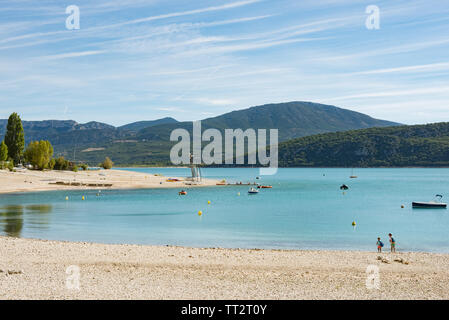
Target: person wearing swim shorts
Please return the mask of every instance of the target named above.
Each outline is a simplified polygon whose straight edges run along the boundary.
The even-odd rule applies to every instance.
[[[391,252],[394,253],[396,252],[395,246],[396,244],[394,238],[393,238],[391,233],[389,233],[389,240],[391,247]]]
[[[383,244],[379,236],[377,239],[376,245],[377,245],[378,254],[379,253],[383,252],[382,251]]]

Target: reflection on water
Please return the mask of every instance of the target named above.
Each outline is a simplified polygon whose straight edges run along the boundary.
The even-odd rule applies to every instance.
[[[2,228],[5,235],[13,237],[20,237],[21,232],[23,227],[23,216],[24,210],[23,206],[19,205],[8,205],[0,208],[0,225]]]
[[[20,237],[24,226],[24,220],[25,220],[27,224],[34,225],[45,226],[49,224],[49,219],[47,214],[52,212],[54,206],[46,204],[34,204],[32,205],[23,206],[21,205],[8,205],[0,207],[0,230],[4,235],[12,237]],[[24,213],[26,214],[26,219],[24,219]]]
[[[26,206],[26,207],[27,210],[39,213],[49,213],[52,211],[53,207],[52,205],[46,204],[35,204]]]

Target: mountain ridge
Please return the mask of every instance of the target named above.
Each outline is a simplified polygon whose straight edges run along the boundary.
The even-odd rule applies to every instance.
[[[183,128],[192,133],[192,122],[188,121],[181,122],[169,117],[150,121],[139,121],[118,127],[95,121],[80,124],[72,120],[53,120],[38,122],[23,121],[25,133],[26,144],[33,140],[48,140],[54,145],[55,154],[73,158],[77,151],[90,150],[96,151],[78,153],[76,160],[96,164],[107,156],[111,157],[115,163],[140,164],[169,163],[169,151],[174,142],[170,142],[170,135],[173,129]],[[376,119],[364,114],[334,106],[302,101],[295,101],[283,103],[262,105],[234,111],[217,116],[201,120],[203,131],[209,128],[216,128],[222,132],[226,129],[279,129],[279,138],[280,142],[299,137],[321,133],[341,131],[371,127],[378,127],[398,125],[394,122]],[[4,131],[6,124],[0,120],[0,138]]]

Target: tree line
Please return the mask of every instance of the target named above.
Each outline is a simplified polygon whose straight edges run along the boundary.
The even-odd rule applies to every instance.
[[[39,170],[63,170],[78,171],[80,166],[84,171],[88,169],[88,164],[80,164],[79,166],[74,162],[67,160],[63,157],[53,158],[54,150],[52,145],[49,140],[31,141],[25,149],[25,134],[20,116],[16,113],[12,113],[8,120],[6,133],[4,139],[0,144],[0,169],[8,169],[12,171],[15,165],[21,164],[24,161],[32,166],[32,169]],[[114,163],[107,157],[99,166],[105,169],[111,169]]]

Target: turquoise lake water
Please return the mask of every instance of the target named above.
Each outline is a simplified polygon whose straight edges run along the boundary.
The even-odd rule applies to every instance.
[[[259,174],[257,169],[203,168],[203,176],[211,178],[225,178],[229,181],[256,181],[262,184],[270,184],[274,188],[261,190],[258,195],[247,195],[248,186],[237,186],[194,188],[188,189],[188,196],[178,196],[179,189],[103,190],[100,197],[96,196],[97,191],[64,191],[0,195],[0,235],[29,238],[110,243],[121,243],[207,247],[308,249],[338,249],[375,250],[376,238],[380,236],[388,248],[388,232],[393,233],[399,250],[410,251],[449,252],[449,211],[444,209],[411,209],[411,201],[431,201],[437,193],[449,198],[449,169],[355,169],[356,179],[349,179],[351,169],[296,168],[280,169],[275,176],[261,176],[261,180],[254,180]],[[166,176],[189,176],[190,170],[181,168],[147,168],[143,169],[126,169],[150,173],[160,173]],[[345,194],[338,188],[345,182],[350,188]],[[358,224],[354,229],[351,224],[353,220]],[[201,217],[197,214],[200,209],[204,213]],[[87,200],[80,201],[83,194]]]

